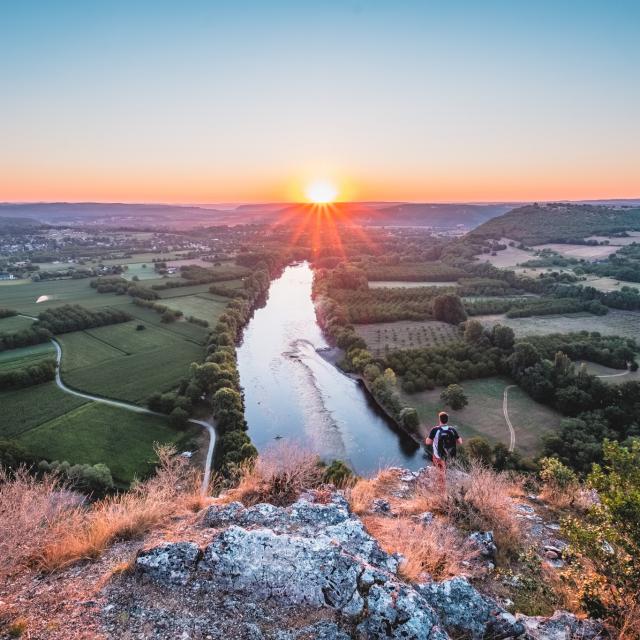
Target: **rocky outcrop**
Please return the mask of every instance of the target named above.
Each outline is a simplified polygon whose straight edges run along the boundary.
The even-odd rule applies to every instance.
[[[516,618],[492,600],[481,594],[464,578],[413,585],[404,582],[398,572],[402,558],[386,553],[365,529],[360,519],[352,513],[340,492],[305,495],[288,508],[262,504],[247,508],[238,503],[210,507],[201,518],[205,533],[210,530],[209,542],[202,547],[190,542],[170,542],[138,553],[131,591],[141,584],[156,591],[134,597],[122,589],[119,602],[105,617],[105,626],[115,638],[121,630],[118,620],[126,606],[127,630],[140,631],[141,637],[238,638],[293,640],[316,638],[343,640],[347,638],[369,639],[442,640],[451,637],[504,639],[529,636],[538,640],[566,640],[557,630],[566,627],[565,618],[550,619]],[[572,616],[573,632],[579,634],[581,623]],[[478,543],[490,543],[489,535],[478,535]],[[430,518],[424,518],[424,527],[430,526]]]

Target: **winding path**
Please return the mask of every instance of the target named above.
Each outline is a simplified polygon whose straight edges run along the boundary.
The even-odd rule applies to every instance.
[[[113,400],[77,391],[66,386],[62,380],[60,372],[61,367],[62,351],[60,344],[54,339],[50,340],[56,349],[56,361],[55,380],[56,384],[63,392],[95,402],[141,414],[160,416],[166,418],[165,414],[158,413],[144,407],[139,406],[120,401]],[[205,462],[203,480],[201,489],[203,496],[206,492],[210,481],[211,473],[211,466],[212,458],[216,437],[214,426],[209,422],[203,420],[189,419],[190,423],[197,425],[207,430],[209,437],[209,444]]]
[[[510,437],[509,452],[513,452],[515,448],[515,431],[511,422],[508,412],[508,391],[512,388],[516,387],[518,385],[509,385],[505,387],[503,395],[503,412],[508,429],[509,427]]]

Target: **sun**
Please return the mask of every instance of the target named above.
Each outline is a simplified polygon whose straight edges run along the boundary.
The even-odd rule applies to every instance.
[[[335,186],[329,182],[323,181],[316,181],[308,186],[306,190],[306,195],[309,201],[315,204],[327,204],[333,202],[337,196],[338,192]]]

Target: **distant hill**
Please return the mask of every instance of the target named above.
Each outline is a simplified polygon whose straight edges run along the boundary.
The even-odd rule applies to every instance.
[[[470,233],[469,239],[499,239],[504,237],[531,245],[553,242],[568,242],[572,240],[581,240],[593,234],[605,235],[630,230],[640,230],[640,206],[621,206],[615,207],[586,204],[549,203],[541,205],[536,204],[519,207],[483,223]]]
[[[513,205],[508,203],[488,204],[441,204],[437,203],[409,204],[405,203],[386,207],[377,206],[359,214],[358,219],[361,223],[379,226],[416,226],[451,227],[461,224],[469,228],[473,228],[484,222],[509,210]]]

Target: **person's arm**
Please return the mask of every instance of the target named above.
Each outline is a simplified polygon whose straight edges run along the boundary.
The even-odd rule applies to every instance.
[[[425,442],[427,446],[431,446],[435,437],[435,434],[437,430],[437,428],[432,428],[432,429],[429,434],[425,440]]]

